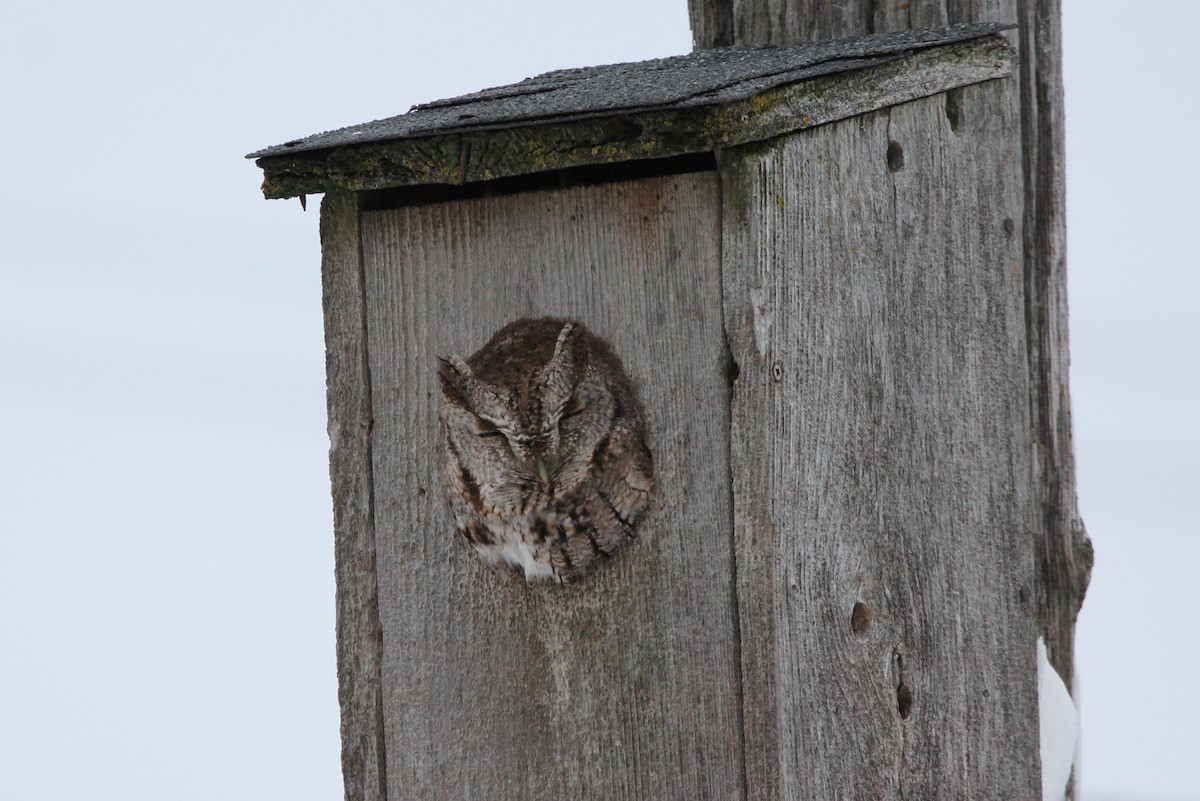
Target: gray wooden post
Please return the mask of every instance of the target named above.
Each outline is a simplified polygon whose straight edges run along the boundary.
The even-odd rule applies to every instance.
[[[1038,797],[1036,564],[1030,541],[1041,520],[1026,336],[1023,180],[1012,53],[1004,39],[983,26],[569,71],[259,152],[268,197],[326,192],[321,214],[338,580],[339,673],[347,799],[638,799]],[[434,356],[473,351],[506,321],[533,313],[576,317],[610,340],[641,390],[660,484],[637,540],[585,581],[567,587],[528,585],[515,573],[482,565],[457,538],[441,497]]]

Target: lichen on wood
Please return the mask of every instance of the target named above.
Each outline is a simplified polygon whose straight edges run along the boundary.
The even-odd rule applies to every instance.
[[[703,107],[673,107],[539,123],[521,122],[511,127],[403,139],[261,158],[256,162],[264,172],[263,194],[268,198],[285,198],[338,190],[359,191],[433,184],[457,184],[547,172],[575,167],[664,158],[711,151],[763,140],[1012,73],[1014,58],[1010,46],[1001,35],[990,36],[921,51],[876,66],[819,77],[770,89],[742,101]]]

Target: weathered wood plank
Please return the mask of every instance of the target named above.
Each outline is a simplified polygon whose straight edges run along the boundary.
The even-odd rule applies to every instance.
[[[734,44],[819,41],[873,33],[944,26],[957,23],[990,20],[1011,22],[1017,19],[1017,0],[912,0],[908,2],[878,2],[874,0],[843,0],[833,3],[823,0],[688,0],[698,49]],[[732,16],[733,37],[727,41],[719,39],[720,28],[706,21],[713,18],[720,19],[722,13]],[[719,10],[706,10],[709,5],[716,5]]]
[[[1065,162],[1060,0],[916,0],[904,3],[882,3],[870,0],[688,0],[697,50],[731,44],[782,44],[977,21],[1018,22],[1015,41],[1020,54],[1020,136],[1024,182],[1023,220],[1026,328],[1032,430],[1041,520],[1031,535],[1039,570],[1036,592],[1041,633],[1045,637],[1051,661],[1069,683],[1074,672],[1074,622],[1084,599],[1093,560],[1092,546],[1081,520],[1076,493],[1069,392],[1069,356],[1066,283]]]
[[[358,197],[347,193],[330,193],[324,198],[321,208],[322,271],[325,322],[330,468],[334,514],[337,597],[337,657],[342,728],[342,764],[347,801],[385,801],[385,776],[381,682],[382,644],[378,612],[375,529],[373,511],[371,451],[371,384],[367,358]]]
[[[1035,506],[1032,486],[1021,281],[1021,191],[1012,84],[995,82],[964,89],[947,106],[947,96],[929,98],[785,139],[761,152],[729,153],[722,163],[724,304],[731,351],[741,370],[732,395],[731,461],[750,799],[853,798],[1033,798],[1039,795],[1033,557],[1028,540]]]
[[[257,163],[264,171],[263,193],[270,199],[335,190],[369,190],[425,184],[454,184],[495,179],[595,164],[609,164],[697,153],[762,140],[954,88],[1008,75],[1013,67],[1013,53],[1003,36],[994,35],[926,50],[873,67],[804,81],[771,89],[746,100],[705,107],[642,111],[549,124],[532,124],[507,129],[414,138],[335,149],[260,158]]]
[[[1026,320],[1037,479],[1041,516],[1034,539],[1039,571],[1037,593],[1040,629],[1044,635],[1050,661],[1071,687],[1074,679],[1074,625],[1085,596],[1095,555],[1080,514],[1076,491],[1070,394],[1066,248],[1065,136],[1061,43],[1061,0],[1021,1],[1020,8],[1020,50],[1024,67],[1021,71],[1022,131],[1025,202],[1024,217]]]
[[[730,46],[735,43],[734,4],[733,0],[689,0],[689,18],[694,50],[700,50]]]
[[[389,799],[736,799],[743,796],[728,481],[728,394],[721,330],[716,176],[700,173],[601,186],[366,212],[363,223],[369,346],[375,420],[373,443]],[[642,393],[660,485],[637,539],[584,581],[569,587],[529,585],[513,571],[485,567],[457,537],[442,498],[434,356],[472,352],[501,325],[522,315],[572,315],[611,341]]]

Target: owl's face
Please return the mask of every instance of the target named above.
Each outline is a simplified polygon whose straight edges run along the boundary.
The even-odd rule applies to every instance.
[[[450,445],[473,475],[485,511],[493,513],[518,513],[536,496],[548,499],[571,492],[587,472],[588,459],[602,439],[613,411],[614,399],[597,370],[577,365],[572,344],[573,324],[567,323],[559,330],[551,351],[536,341],[526,343],[525,359],[501,358],[498,363],[471,365],[453,357],[442,362],[439,369],[445,402],[444,417]]]
[[[454,357],[440,360],[438,371],[444,400],[441,419],[445,447],[447,496],[459,530],[481,557],[523,567],[527,577],[569,580],[583,573],[592,562],[608,555],[628,535],[653,486],[653,461],[645,445],[641,410],[619,361],[604,342],[571,321],[544,318],[519,320],[500,330],[489,343],[467,361]]]

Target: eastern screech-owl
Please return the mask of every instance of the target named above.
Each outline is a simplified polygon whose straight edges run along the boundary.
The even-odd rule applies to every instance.
[[[653,460],[645,441],[643,412],[630,381],[609,345],[574,321],[553,318],[525,319],[508,324],[467,361],[454,356],[440,360],[438,371],[444,398],[441,421],[446,457],[445,476],[448,500],[460,533],[483,560],[523,568],[527,580],[571,581],[608,556],[629,536],[654,487]]]

